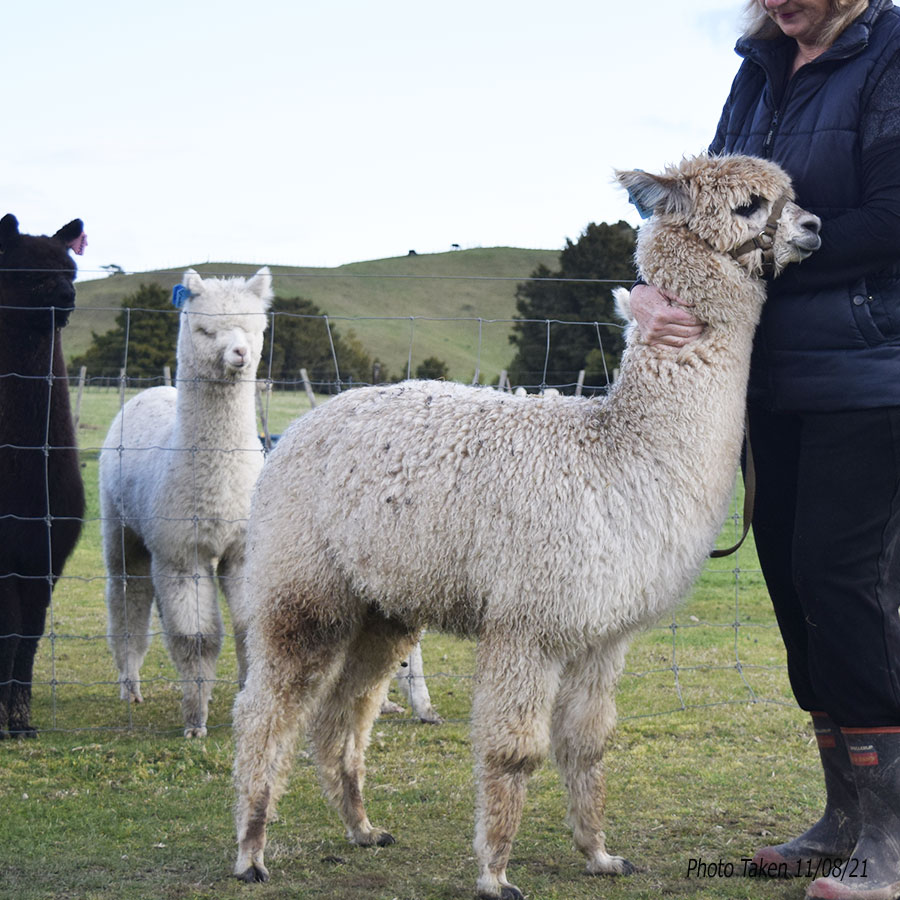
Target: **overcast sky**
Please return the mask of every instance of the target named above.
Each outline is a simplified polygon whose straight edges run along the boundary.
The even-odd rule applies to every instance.
[[[739,61],[733,51],[743,8],[742,0],[592,0],[457,0],[453,2],[260,0],[254,2],[163,0],[134,6],[115,0],[86,2],[5,4],[0,42],[5,78],[0,149],[0,214],[14,212],[24,232],[51,233],[73,217],[83,217],[90,243],[79,267],[88,278],[110,263],[132,272],[208,261],[323,266],[460,247],[501,246],[560,248],[590,222],[639,221],[611,180],[616,167],[653,170],[706,148]]]

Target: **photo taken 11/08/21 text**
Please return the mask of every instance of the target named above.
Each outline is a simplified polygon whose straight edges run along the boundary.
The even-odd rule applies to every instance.
[[[828,876],[842,880],[866,878],[867,860],[854,858],[847,859],[835,858],[813,858],[793,860],[789,862],[755,863],[751,857],[741,857],[736,863],[721,859],[706,861],[701,857],[692,858],[688,862],[685,878],[707,879],[741,877],[746,878],[760,877],[767,878],[812,878]]]

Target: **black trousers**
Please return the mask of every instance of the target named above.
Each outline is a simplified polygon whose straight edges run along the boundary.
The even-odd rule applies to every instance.
[[[840,725],[847,727],[900,726],[900,407],[835,413],[775,413],[750,405],[749,431],[757,473],[757,495],[752,526],[762,569],[786,648],[790,683],[801,709],[827,712]]]

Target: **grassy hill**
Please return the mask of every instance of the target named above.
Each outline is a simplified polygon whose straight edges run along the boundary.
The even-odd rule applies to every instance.
[[[515,308],[515,289],[541,264],[555,269],[560,251],[507,248],[486,248],[360,262],[333,268],[272,267],[276,294],[283,297],[300,296],[310,299],[330,318],[340,335],[354,333],[372,357],[380,359],[392,375],[404,375],[411,360],[411,371],[427,357],[436,356],[448,364],[451,379],[471,381],[478,365],[480,383],[492,382],[511,360],[514,349],[508,340]],[[63,338],[68,359],[86,350],[94,332],[100,334],[112,328],[123,297],[135,292],[141,284],[157,283],[167,290],[181,279],[184,268],[118,276],[77,283],[77,307]],[[192,266],[204,275],[250,275],[257,269],[256,265],[208,263]]]

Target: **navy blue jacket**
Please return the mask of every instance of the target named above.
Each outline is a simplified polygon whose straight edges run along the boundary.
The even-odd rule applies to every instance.
[[[745,58],[735,79],[710,150],[715,153],[744,153],[769,158],[782,165],[792,177],[799,204],[823,218],[822,250],[772,283],[757,336],[751,370],[750,399],[780,411],[829,411],[900,405],[900,92],[900,12],[890,0],[871,0],[869,9],[844,32],[828,51],[787,78],[797,44],[787,38],[740,40],[735,51]]]

